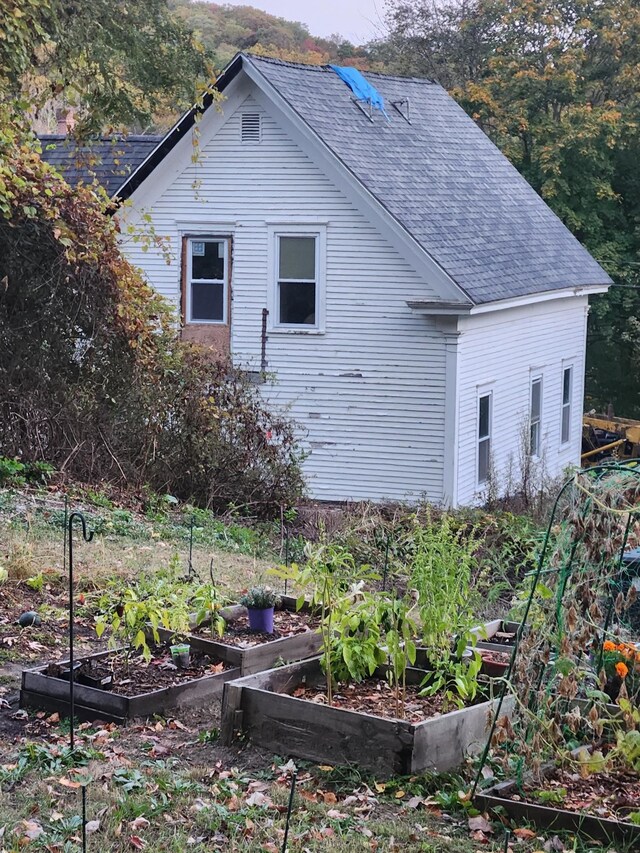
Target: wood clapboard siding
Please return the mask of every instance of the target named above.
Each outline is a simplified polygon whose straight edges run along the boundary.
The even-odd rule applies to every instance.
[[[243,101],[222,103],[224,117],[210,109],[200,123],[203,142],[200,162],[191,164],[191,140],[185,139],[131,200],[151,213],[156,234],[169,237],[175,259],[169,266],[158,251],[141,252],[140,247],[127,241],[123,248],[158,290],[178,307],[181,222],[230,223],[233,251],[232,353],[236,364],[256,370],[260,367],[262,309],[267,305],[269,221],[317,223],[326,225],[326,334],[269,333],[267,348],[268,370],[278,378],[274,386],[264,385],[265,394],[299,423],[304,448],[310,453],[304,467],[311,496],[329,500],[443,498],[445,394],[445,355],[443,335],[431,320],[412,314],[405,302],[436,295],[389,243],[249,93]],[[241,112],[262,114],[262,141],[256,145],[240,143]],[[164,168],[174,177],[154,195],[154,182]],[[207,142],[207,122],[221,125]]]
[[[458,416],[457,503],[465,505],[477,501],[480,496],[477,478],[478,395],[489,391],[493,393],[492,455],[500,487],[506,487],[510,468],[517,484],[522,449],[521,430],[528,427],[531,379],[542,375],[541,461],[548,477],[560,477],[568,466],[580,464],[586,329],[588,297],[574,297],[464,318],[459,324],[458,389]],[[561,445],[562,372],[564,367],[573,365],[573,384],[570,441]]]

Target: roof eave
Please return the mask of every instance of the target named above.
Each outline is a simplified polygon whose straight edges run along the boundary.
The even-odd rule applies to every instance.
[[[528,294],[501,300],[477,304],[471,309],[470,314],[475,315],[545,302],[554,300],[594,295],[607,292],[613,283],[611,279],[609,284],[604,283],[580,285]]]
[[[204,96],[201,104],[195,105],[180,118],[148,156],[116,191],[111,198],[120,202],[125,201],[146,179],[166,156],[191,129],[196,122],[196,118],[207,110],[213,102],[214,96],[209,90]],[[211,88],[215,88],[221,94],[243,68],[243,57],[239,52],[226,67]]]

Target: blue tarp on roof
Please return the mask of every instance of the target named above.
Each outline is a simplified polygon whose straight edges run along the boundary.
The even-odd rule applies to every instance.
[[[383,97],[366,79],[359,70],[352,67],[345,67],[334,65],[328,66],[349,86],[358,100],[363,100],[380,110],[389,121],[389,118],[385,110]]]

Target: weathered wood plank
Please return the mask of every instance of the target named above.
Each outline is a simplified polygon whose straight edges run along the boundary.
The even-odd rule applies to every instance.
[[[485,745],[492,713],[498,700],[493,700],[473,706],[449,712],[438,717],[432,717],[416,725],[411,772],[430,770],[446,771],[459,767],[467,756],[479,753]],[[503,713],[510,713],[514,704],[507,699],[503,705]]]
[[[74,691],[74,701],[87,707],[94,707],[109,713],[124,717],[128,715],[128,698],[114,693],[90,687],[76,683]],[[27,670],[22,673],[22,690],[49,696],[64,702],[69,700],[70,683],[66,680],[48,676],[41,672]]]
[[[130,697],[129,717],[142,717],[160,713],[168,709],[201,704],[206,701],[221,695],[223,691],[224,684],[240,675],[239,669],[235,668],[215,674],[196,679],[148,693]]]
[[[491,792],[497,792],[497,787],[475,795],[474,802],[480,809],[493,811],[499,809],[519,821],[529,822],[544,830],[564,830],[579,834],[581,838],[590,838],[610,844],[616,841],[620,841],[626,844],[638,844],[640,840],[640,827],[627,822],[617,821],[540,805],[507,799],[500,796],[494,796]],[[632,849],[638,849],[635,845]]]
[[[236,681],[228,681],[224,686],[222,705],[221,726],[221,740],[224,745],[229,746],[232,744],[235,736],[237,723],[240,722],[239,714],[242,714],[241,706],[243,689],[241,684]]]
[[[380,774],[405,774],[410,770],[413,733],[410,724],[325,706],[292,697],[244,687],[241,700],[242,728],[252,740],[281,755],[291,755],[331,764],[357,764]]]
[[[46,710],[53,712],[58,711],[62,717],[69,716],[70,706],[68,702],[54,697],[28,690],[22,689],[20,693],[20,707]],[[97,713],[95,708],[85,706],[74,701],[74,717],[83,721],[94,721],[98,719],[123,725],[127,722],[126,718],[106,712]]]

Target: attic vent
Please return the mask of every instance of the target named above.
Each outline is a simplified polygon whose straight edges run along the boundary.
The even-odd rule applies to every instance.
[[[260,114],[254,113],[242,113],[241,135],[242,143],[256,143],[261,141],[261,127]]]

